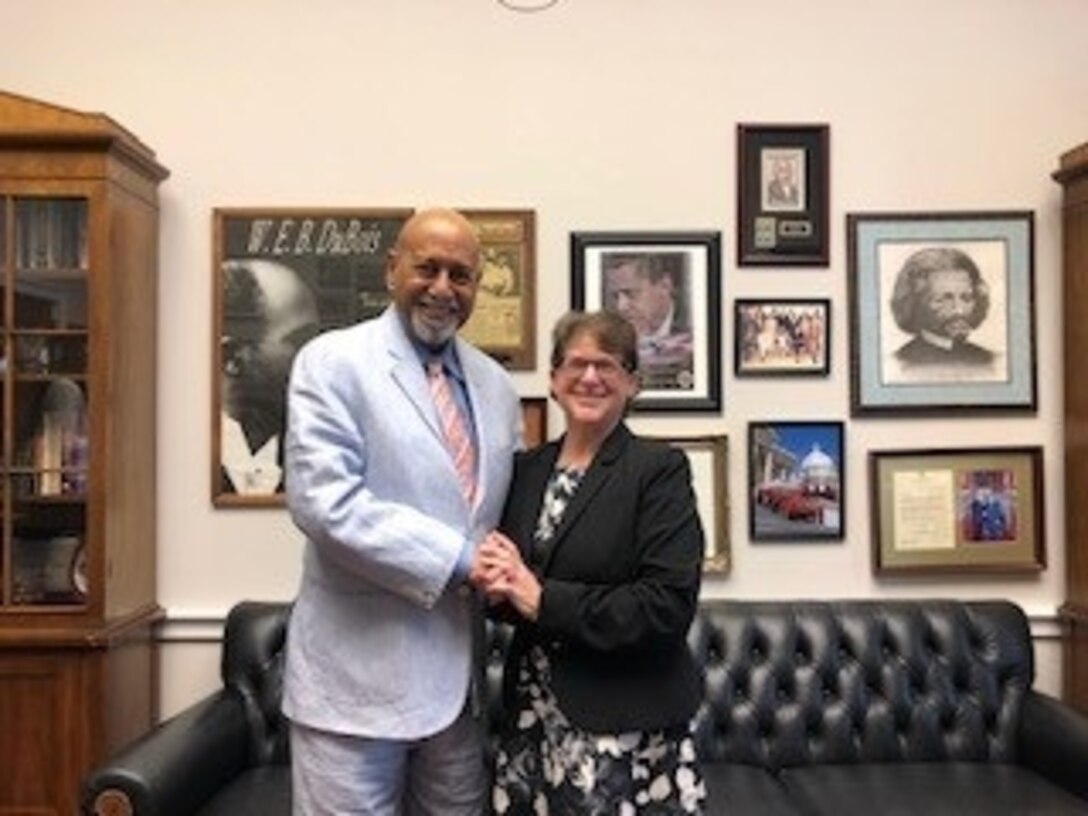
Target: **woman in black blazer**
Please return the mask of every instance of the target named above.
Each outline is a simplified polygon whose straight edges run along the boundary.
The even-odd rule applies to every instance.
[[[552,395],[566,415],[566,433],[558,440],[519,456],[501,528],[482,545],[488,598],[512,615],[517,627],[504,670],[504,702],[508,718],[498,754],[493,804],[497,814],[661,814],[700,813],[705,791],[688,726],[700,696],[701,681],[686,644],[686,635],[697,605],[704,545],[686,455],[666,444],[634,437],[622,420],[638,389],[636,333],[626,320],[610,312],[565,315],[555,328],[551,367]]]

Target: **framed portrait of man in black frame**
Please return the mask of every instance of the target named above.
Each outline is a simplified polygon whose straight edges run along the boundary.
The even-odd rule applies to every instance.
[[[384,276],[387,256],[412,209],[284,208],[214,208],[213,213],[213,351],[211,493],[215,507],[278,507],[284,503],[282,462],[287,380],[295,353],[311,337],[323,331],[377,316],[390,302]]]
[[[720,233],[714,232],[577,232],[571,234],[572,308],[590,311],[608,309],[623,315],[634,325],[638,335],[641,390],[631,409],[637,412],[665,411],[688,412],[717,411],[721,405],[720,355],[721,351],[721,307]]]
[[[829,126],[825,124],[738,124],[737,129],[737,181],[738,213],[737,266],[827,266],[829,262]]]
[[[1029,211],[993,212],[876,213],[848,214],[848,285],[851,316],[851,407],[853,415],[1031,412],[1036,411],[1036,371],[1034,315],[1034,214]]]

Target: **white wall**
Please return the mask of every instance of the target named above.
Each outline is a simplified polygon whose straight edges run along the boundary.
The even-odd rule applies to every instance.
[[[173,621],[165,630],[163,711],[175,710],[216,683],[214,638],[224,610],[241,598],[289,599],[297,581],[301,542],[282,510],[214,510],[210,504],[211,209],[216,206],[415,206],[431,203],[535,208],[539,220],[539,360],[545,360],[548,327],[568,305],[568,233],[596,229],[713,229],[723,231],[725,314],[736,296],[830,296],[834,303],[832,375],[827,380],[734,380],[731,331],[723,332],[724,415],[637,418],[637,429],[671,434],[723,432],[730,434],[733,573],[706,583],[706,596],[1008,596],[1026,606],[1040,634],[1054,636],[1053,615],[1063,590],[1058,186],[1048,178],[1060,152],[1088,138],[1088,6],[1081,0],[891,0],[880,3],[795,0],[561,0],[544,14],[515,14],[493,0],[229,0],[99,0],[95,2],[0,0],[0,81],[5,89],[80,109],[107,112],[153,147],[173,175],[162,188],[162,282],[160,306],[159,596]],[[849,419],[845,220],[848,211],[1030,209],[1035,211],[1039,387],[1038,415],[1009,419]],[[870,448],[1043,444],[1049,567],[1038,577],[999,580],[876,580],[871,574],[865,456]],[[831,125],[832,256],[827,270],[737,270],[734,261],[735,126],[737,122],[827,122]],[[829,544],[749,544],[744,509],[744,443],[749,419],[847,419],[847,542]],[[1054,690],[1059,682],[1055,641],[1040,648],[1040,685]],[[542,370],[515,378],[525,396],[547,393]]]

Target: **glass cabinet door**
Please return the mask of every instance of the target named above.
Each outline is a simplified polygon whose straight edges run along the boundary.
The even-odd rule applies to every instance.
[[[86,199],[12,196],[1,201],[9,238],[3,278],[3,401],[3,520],[3,537],[10,580],[4,581],[4,603],[13,606],[80,606],[86,598],[85,542],[89,439],[87,373],[88,333],[88,208]]]

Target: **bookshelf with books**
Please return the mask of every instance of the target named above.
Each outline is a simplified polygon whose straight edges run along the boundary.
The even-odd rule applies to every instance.
[[[77,812],[79,781],[90,767],[150,727],[156,714],[153,627],[162,615],[155,596],[155,364],[159,183],[168,175],[149,148],[105,114],[81,112],[0,91],[0,721],[0,813],[69,814]]]

